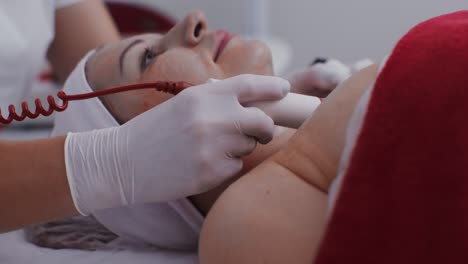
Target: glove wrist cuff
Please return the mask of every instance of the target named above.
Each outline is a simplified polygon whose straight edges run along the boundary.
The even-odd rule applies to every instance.
[[[118,148],[117,139],[118,128],[107,128],[109,129],[96,130],[88,132],[78,133],[68,133],[65,143],[65,160],[67,176],[74,204],[79,213],[83,215],[88,215],[96,210],[122,206],[129,204],[125,196],[124,188],[127,184],[123,182],[118,172],[125,173],[125,169],[121,168],[121,163],[119,159],[122,154]]]

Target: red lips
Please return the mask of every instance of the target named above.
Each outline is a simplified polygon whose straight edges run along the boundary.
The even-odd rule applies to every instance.
[[[229,42],[235,35],[231,34],[227,31],[223,30],[218,30],[217,32],[216,30],[215,37],[216,49],[214,61],[218,61],[217,60]]]

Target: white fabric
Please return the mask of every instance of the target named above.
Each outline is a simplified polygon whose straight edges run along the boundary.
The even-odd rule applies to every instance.
[[[28,264],[32,263],[37,264],[123,264],[198,264],[197,254],[193,252],[173,251],[153,249],[133,249],[119,250],[97,251],[68,250],[64,249],[59,250],[40,248],[26,241],[22,231],[17,231],[4,234],[0,234],[0,263],[5,264]]]
[[[145,204],[105,210],[95,212],[94,216],[106,227],[124,239],[132,239],[134,243],[146,243],[163,248],[191,250],[196,249],[199,232],[202,224],[203,218],[194,206],[186,198],[175,201],[169,202]],[[77,102],[70,102],[69,108],[64,112],[56,114],[55,127],[51,136],[63,135],[69,132],[78,132],[117,126],[118,124],[99,99],[95,98]],[[91,52],[82,59],[68,79],[63,90],[68,94],[77,94],[93,92],[86,79],[84,70],[87,59],[93,53]]]
[[[41,69],[44,64],[47,50],[54,36],[54,16],[56,5],[64,6],[71,3],[72,0],[24,0],[18,1],[8,0],[0,1],[0,31],[2,35],[0,39],[0,107],[5,111],[9,104],[18,104],[25,96],[32,83],[37,77]]]

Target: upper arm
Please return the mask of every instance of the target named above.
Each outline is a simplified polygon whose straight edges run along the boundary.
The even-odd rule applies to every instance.
[[[106,8],[102,2],[98,0],[84,0],[75,4],[57,9],[55,16],[55,36],[49,48],[47,56],[52,66],[54,73],[58,77],[59,81],[63,82],[78,62],[88,51],[93,49],[100,45],[114,41],[120,38],[119,34]]]
[[[375,77],[377,66],[372,66],[344,83],[331,94],[289,141],[286,147],[273,157],[257,167],[227,189],[213,206],[204,224],[200,239],[200,259],[202,264],[221,263],[312,263],[317,253],[326,224],[327,208],[327,185],[323,183],[323,179],[329,177],[337,171],[340,155],[343,148],[346,128],[356,103]]]
[[[233,184],[224,192],[210,212],[204,223],[200,239],[200,263],[205,264],[213,264],[222,263],[226,264],[243,263],[280,263],[311,264],[315,254],[313,249],[318,247],[318,242],[322,234],[315,231],[312,225],[314,221],[324,223],[326,207],[326,195],[313,187],[303,182],[300,178],[292,176],[289,171],[272,162],[268,161],[260,165],[260,171],[256,169]]]

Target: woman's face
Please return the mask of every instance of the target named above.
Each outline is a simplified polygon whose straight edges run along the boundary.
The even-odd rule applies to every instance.
[[[87,78],[92,88],[96,90],[133,83],[138,83],[160,81],[184,81],[194,84],[200,84],[206,82],[209,78],[222,79],[241,74],[247,73],[265,75],[273,75],[271,55],[269,48],[261,42],[254,40],[246,40],[241,37],[222,30],[208,32],[206,19],[202,12],[192,11],[166,35],[154,34],[147,34],[135,36],[101,48],[87,61]],[[152,89],[148,89],[107,97],[103,100],[111,112],[118,116],[121,121],[125,121],[138,114],[168,99],[171,95],[161,93]],[[125,112],[120,111],[121,108],[125,108]]]

